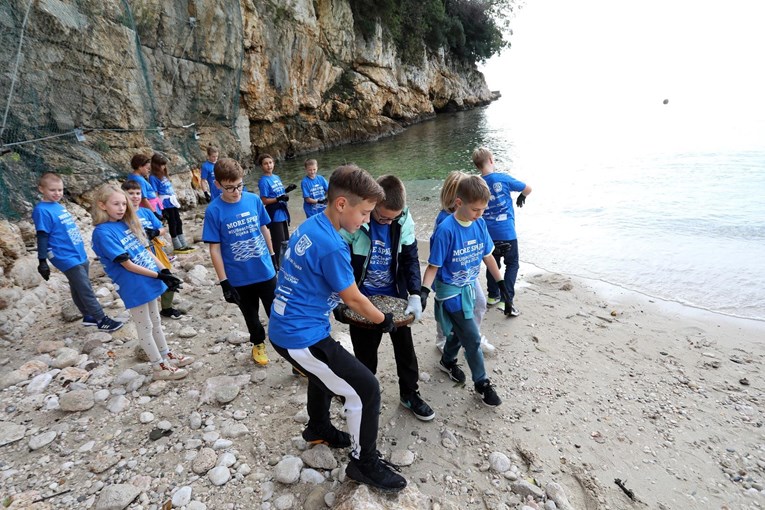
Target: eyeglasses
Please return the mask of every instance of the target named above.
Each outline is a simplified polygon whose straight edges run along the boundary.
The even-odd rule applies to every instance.
[[[244,186],[244,182],[240,182],[238,185],[232,186],[223,186],[223,189],[228,192],[231,193],[242,190]]]
[[[391,222],[397,221],[403,217],[403,211],[400,213],[395,217],[385,217],[379,214],[375,208],[375,211],[376,221],[380,223],[393,223]]]

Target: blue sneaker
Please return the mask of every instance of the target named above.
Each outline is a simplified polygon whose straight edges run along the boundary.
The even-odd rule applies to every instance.
[[[114,320],[107,316],[104,316],[97,324],[98,330],[106,332],[113,332],[119,330],[125,323]]]
[[[82,325],[85,326],[97,326],[98,322],[95,318],[91,316],[85,315],[82,320]]]

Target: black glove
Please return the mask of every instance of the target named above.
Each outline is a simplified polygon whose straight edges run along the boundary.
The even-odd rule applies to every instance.
[[[47,260],[43,259],[39,259],[39,263],[37,269],[38,272],[45,281],[49,280],[50,273],[50,269],[48,265]]]
[[[526,199],[526,194],[525,196],[522,192],[521,194],[519,194],[516,200],[516,205],[518,208],[522,208],[524,204]]]
[[[239,295],[237,291],[230,283],[227,279],[221,281],[220,284],[221,285],[225,301],[230,303],[239,304],[240,300]]]
[[[204,192],[204,196],[207,203],[210,203],[211,201],[211,196],[209,192],[205,191]]]
[[[425,312],[428,297],[431,292],[431,291],[428,287],[422,286],[420,291],[421,303],[422,311]]]
[[[159,279],[168,286],[168,291],[175,292],[182,288],[182,280],[181,280],[171,273],[169,269],[163,269],[157,273],[157,279]]]
[[[144,228],[145,232],[148,239],[150,241],[159,236],[161,234],[160,233],[159,229],[149,228]]]
[[[285,193],[289,193],[297,188],[297,185],[293,184],[289,184],[285,189]]]
[[[511,316],[512,305],[512,301],[510,297],[509,293],[504,283],[504,280],[500,280],[496,282],[500,290],[501,300],[505,303],[504,316]]]
[[[348,322],[345,316],[345,312],[348,308],[348,306],[340,302],[333,310],[333,315],[336,320],[341,323],[348,323]]]
[[[279,202],[287,202],[289,201],[289,197],[287,194],[283,194],[279,196],[275,199]]]
[[[396,331],[396,327],[393,322],[393,313],[384,313],[384,320],[380,323],[377,324],[378,329],[385,333],[392,333]]]
[[[327,204],[328,202],[328,198],[325,197],[325,198],[318,200],[317,201],[318,204]]]
[[[275,270],[278,272],[279,270],[279,264],[277,260],[276,253],[275,253],[271,255],[271,260]]]

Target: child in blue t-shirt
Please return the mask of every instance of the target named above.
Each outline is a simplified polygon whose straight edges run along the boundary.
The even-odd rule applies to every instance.
[[[142,227],[124,191],[112,184],[105,184],[95,192],[92,216],[95,227],[92,237],[93,249],[100,259],[106,273],[112,279],[119,294],[135,323],[139,341],[153,366],[153,379],[158,380],[176,380],[187,376],[187,371],[182,367],[194,362],[193,358],[171,351],[166,343],[156,299],[168,289],[175,291],[180,288],[181,281],[167,269],[160,269],[159,261],[147,247]]]
[[[51,275],[48,260],[65,275],[68,281],[73,301],[83,317],[83,326],[95,326],[101,331],[112,332],[121,328],[123,323],[112,319],[105,314],[94,293],[89,278],[89,263],[81,233],[72,216],[60,202],[63,197],[64,186],[62,178],[55,173],[47,172],[42,175],[38,183],[38,189],[42,196],[41,201],[34,207],[32,215],[36,230],[38,257],[38,273],[47,281]]]
[[[435,282],[435,316],[447,338],[439,366],[454,382],[465,383],[465,375],[457,363],[457,354],[462,346],[471,372],[475,389],[487,406],[497,406],[501,404],[501,400],[494,389],[485,371],[483,355],[480,346],[480,333],[473,316],[475,297],[475,282],[479,274],[481,261],[485,263],[490,273],[501,283],[501,276],[495,260],[491,255],[494,246],[481,216],[487,205],[490,193],[487,184],[478,176],[467,176],[459,181],[455,202],[455,212],[440,223],[433,234],[428,266],[423,277],[423,290],[426,300],[429,293],[428,287]],[[503,298],[508,294],[503,285],[499,287]]]
[[[128,180],[134,180],[140,184],[142,192],[141,206],[150,209],[160,221],[162,221],[161,206],[159,199],[156,192],[149,181],[151,162],[150,157],[140,153],[133,156],[131,160],[131,168],[134,170],[127,177]]]
[[[268,225],[276,256],[274,261],[278,270],[282,243],[289,239],[289,230],[290,216],[287,204],[289,197],[288,193],[297,188],[293,183],[285,189],[279,176],[274,174],[274,159],[268,154],[261,154],[258,158],[258,164],[264,172],[258,183],[260,197],[272,221]]]
[[[216,185],[223,193],[208,206],[205,214],[202,239],[209,245],[211,259],[227,302],[237,304],[243,314],[250,336],[253,360],[260,365],[266,366],[269,362],[265,344],[266,332],[259,319],[259,300],[270,317],[276,283],[274,251],[268,227],[271,219],[259,197],[255,194],[243,191],[243,169],[234,159],[223,158],[215,164]]]
[[[435,221],[434,232],[440,223],[454,212],[457,186],[462,178],[467,177],[468,174],[460,171],[452,171],[447,176],[444,181],[440,195],[440,200],[442,208],[439,212]],[[480,332],[483,319],[487,310],[487,303],[485,294],[477,278],[474,284],[475,294],[474,319]],[[481,349],[485,355],[493,355],[496,351],[495,346],[489,342],[485,335],[481,334]],[[436,345],[439,351],[443,353],[446,338],[441,329],[440,323],[437,322],[436,339]],[[431,237],[430,242],[432,246],[433,238]]]
[[[384,196],[383,190],[368,173],[352,164],[335,169],[329,180],[329,203],[325,211],[306,220],[291,237],[278,277],[278,283],[269,325],[269,336],[276,351],[308,378],[307,403],[309,421],[301,436],[310,443],[324,443],[334,448],[351,447],[350,461],[346,469],[348,478],[388,491],[398,491],[406,487],[406,480],[391,469],[388,463],[380,459],[376,445],[380,407],[380,387],[373,373],[330,335],[330,313],[340,301],[378,326],[383,333],[395,331],[392,314],[383,314],[361,293],[355,283],[348,245],[338,233],[341,227],[351,234],[369,219],[370,213]],[[344,398],[345,415],[350,434],[338,430],[331,424],[329,411],[333,393]]]
[[[157,256],[154,240],[160,236],[166,234],[166,230],[160,222],[148,208],[140,207],[141,195],[140,185],[132,180],[128,180],[123,183],[121,187],[128,197],[129,201],[139,220],[149,243],[149,249]],[[168,290],[160,296],[160,316],[176,319],[180,319],[185,312],[176,309],[172,306],[175,292]],[[166,264],[160,264],[160,268],[171,269],[170,265]]]
[[[515,294],[514,288],[519,268],[519,254],[511,192],[520,192],[516,200],[516,204],[519,208],[524,205],[526,196],[531,193],[531,188],[527,185],[504,173],[496,173],[493,156],[490,150],[481,146],[474,150],[472,157],[474,164],[480,171],[491,192],[489,202],[483,217],[495,246],[493,256],[499,268],[503,258],[505,266],[504,279],[505,285],[510,301],[506,302],[500,299],[500,290],[497,282],[487,270],[488,304],[492,305],[497,304],[500,309],[509,310],[509,316],[518,316],[519,312],[513,302]]]
[[[341,230],[341,236],[350,244],[355,281],[365,296],[385,295],[408,300],[404,314],[412,313],[418,322],[422,316],[421,275],[414,221],[406,204],[406,191],[401,180],[394,175],[385,175],[377,179],[385,194],[385,199],[378,203],[371,214],[370,220],[353,233]],[[422,398],[419,392],[419,368],[410,326],[401,326],[390,334],[399,382],[400,403],[412,412],[418,420],[429,421],[435,418],[435,412]],[[351,324],[349,330],[355,356],[373,373],[377,373],[378,351],[383,335],[379,330],[371,330]]]
[[[303,208],[307,218],[320,213],[326,208],[327,199],[326,194],[328,187],[328,182],[323,176],[317,175],[318,169],[318,162],[314,159],[307,159],[304,164],[306,175],[301,182],[301,187],[304,200]]]
[[[201,164],[201,182],[205,197],[209,204],[214,199],[220,196],[221,192],[219,188],[215,186],[215,173],[214,168],[219,156],[218,148],[213,146],[208,146],[207,151],[207,160]]]
[[[180,204],[176,195],[172,184],[169,178],[167,167],[169,161],[163,154],[155,153],[152,157],[150,163],[151,168],[150,183],[156,192],[161,202],[163,218],[167,221],[169,231],[175,254],[185,254],[194,251],[194,248],[189,246],[184,235],[182,221],[180,215]]]

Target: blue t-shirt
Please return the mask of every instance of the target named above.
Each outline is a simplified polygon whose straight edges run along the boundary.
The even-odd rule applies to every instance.
[[[280,178],[277,175],[273,174],[269,176],[263,175],[259,180],[258,185],[261,198],[275,198],[284,194],[285,193],[285,189]],[[279,207],[271,219],[274,222],[288,221],[288,216],[286,211]]]
[[[350,261],[350,248],[334,228],[324,213],[308,218],[290,237],[289,247],[281,263],[275,296],[269,321],[269,337],[273,343],[287,349],[300,349],[308,347],[329,336],[330,332],[329,315],[341,300],[337,294],[355,283]]]
[[[129,180],[135,180],[140,184],[142,193],[142,198],[153,199],[157,197],[157,193],[156,192],[147,179],[140,175],[134,173],[130,173],[127,178]]]
[[[87,258],[81,233],[72,216],[64,206],[57,202],[40,202],[34,207],[32,215],[36,230],[48,233],[48,250],[47,257],[56,268],[63,272],[75,266],[85,263]]]
[[[204,219],[202,240],[207,243],[219,243],[223,262],[228,280],[234,286],[242,286],[267,281],[274,277],[275,271],[266,241],[260,227],[270,224],[271,220],[261,200],[257,195],[247,192],[243,192],[239,201],[235,203],[229,203],[222,199],[213,201],[207,208]]]
[[[395,276],[392,270],[392,258],[395,250],[391,247],[390,224],[381,224],[373,220],[369,222],[370,229],[371,249],[364,279],[360,288],[361,292],[367,296],[378,295],[397,296],[395,285]]]
[[[144,229],[162,229],[162,223],[150,209],[143,207],[139,207],[136,211],[136,215]]]
[[[218,198],[222,192],[215,186],[215,182],[214,163],[209,161],[205,161],[201,166],[201,178],[206,180],[208,184],[210,194],[212,199]]]
[[[323,200],[326,196],[328,188],[328,181],[322,176],[317,174],[316,178],[310,179],[307,175],[301,182],[301,186],[303,198],[310,198],[318,200]],[[307,218],[322,212],[326,208],[326,204],[318,204],[320,203],[309,204],[304,201],[303,208]]]
[[[169,178],[165,177],[160,179],[152,174],[149,179],[151,185],[157,194],[162,200],[162,208],[171,208],[178,207],[172,202],[170,197],[175,197],[175,193],[174,188]],[[175,200],[177,204],[177,196]]]
[[[481,217],[466,227],[460,224],[453,214],[442,221],[434,232],[430,249],[429,264],[439,267],[436,277],[445,283],[460,287],[471,284],[476,280],[480,272],[480,265],[483,258],[493,252],[494,245],[488,233],[485,222]]]
[[[504,173],[493,172],[483,177],[491,192],[487,209],[482,213],[492,240],[517,240],[517,235],[515,230],[513,201],[510,192],[520,192],[526,188],[526,184]]]
[[[92,237],[93,250],[98,256],[107,274],[111,278],[120,297],[128,309],[136,307],[154,300],[167,290],[167,286],[159,279],[137,274],[127,270],[119,263],[113,260],[126,252],[132,262],[153,271],[160,271],[151,254],[124,222],[109,221],[96,225]]]

